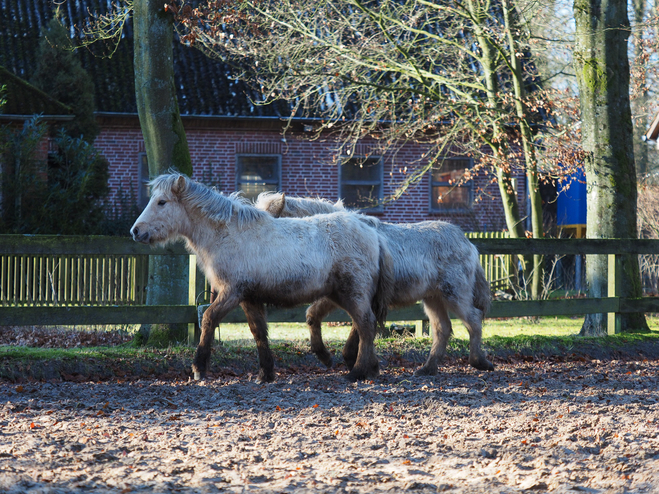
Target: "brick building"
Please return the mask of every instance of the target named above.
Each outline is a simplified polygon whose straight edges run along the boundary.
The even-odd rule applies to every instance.
[[[251,102],[252,91],[233,77],[229,67],[207,58],[196,50],[177,44],[175,48],[176,83],[179,104],[191,154],[195,178],[216,186],[225,193],[241,190],[250,198],[263,190],[280,190],[291,196],[318,196],[334,201],[341,197],[348,206],[362,208],[390,195],[401,181],[419,165],[424,150],[421,144],[408,144],[394,154],[380,151],[377,141],[366,139],[358,144],[355,155],[348,157],[337,155],[335,141],[307,139],[313,121],[297,119],[286,134],[282,135],[287,109],[284,105],[255,106]],[[118,205],[121,192],[144,204],[146,200],[145,181],[149,178],[145,150],[136,110],[133,75],[132,32],[129,23],[112,58],[98,57],[100,51],[111,49],[100,44],[79,52],[83,64],[95,81],[97,117],[101,130],[94,144],[109,161],[111,200]],[[365,210],[386,221],[405,222],[440,219],[452,222],[469,231],[491,231],[505,229],[505,224],[498,187],[491,183],[491,176],[480,175],[458,188],[451,184],[473,163],[466,157],[454,156],[445,162],[441,170],[428,173],[397,200]],[[0,51],[0,65],[28,81],[36,67],[35,52],[41,29],[52,16],[52,5],[46,0],[20,0],[15,3],[3,3],[1,13],[6,25],[1,36],[12,49]],[[65,21],[81,26],[92,6],[83,1],[65,3]],[[518,197],[526,198],[524,175],[517,179]],[[524,211],[526,201],[522,200],[519,208]]]

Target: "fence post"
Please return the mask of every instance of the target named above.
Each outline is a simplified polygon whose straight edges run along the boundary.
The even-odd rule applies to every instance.
[[[608,254],[608,297],[619,297],[620,295],[621,282],[622,258],[620,254]],[[607,314],[607,332],[609,335],[616,334],[621,332],[621,318],[619,312],[612,312]],[[616,309],[619,309],[619,304],[617,304]]]
[[[188,300],[188,304],[196,307],[196,271],[197,273],[196,264],[196,255],[189,255],[189,277]],[[192,346],[196,345],[198,338],[196,332],[197,324],[193,322],[194,323],[188,323],[188,345]]]
[[[415,337],[419,338],[424,336],[424,334],[429,334],[429,321],[427,320],[418,320],[416,321],[415,322]]]

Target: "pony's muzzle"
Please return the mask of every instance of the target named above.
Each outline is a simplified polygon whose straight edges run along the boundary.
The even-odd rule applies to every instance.
[[[150,235],[148,231],[140,232],[138,226],[134,226],[131,230],[131,233],[134,240],[135,241],[143,243],[149,243],[150,237]]]

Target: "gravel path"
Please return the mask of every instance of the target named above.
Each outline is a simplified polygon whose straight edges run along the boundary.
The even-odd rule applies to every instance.
[[[318,371],[280,374],[277,383],[259,386],[248,374],[199,383],[158,380],[0,384],[0,491],[13,493],[80,492],[274,492],[394,492],[509,493],[529,490],[539,492],[659,492],[659,449],[658,360],[632,361],[598,361],[575,358],[572,362],[561,359],[497,362],[496,372],[478,373],[459,362],[448,363],[437,377],[414,378],[408,370],[389,366],[375,382],[348,384],[340,371]]]

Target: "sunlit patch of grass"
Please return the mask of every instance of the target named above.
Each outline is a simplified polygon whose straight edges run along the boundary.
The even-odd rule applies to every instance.
[[[529,318],[486,319],[483,328],[483,337],[500,336],[534,335],[563,336],[578,333],[583,322],[583,317],[558,316],[541,318],[536,321]],[[289,341],[309,338],[307,326],[303,323],[270,323],[269,328],[269,335],[271,340]],[[254,340],[246,323],[232,323],[220,325],[220,335],[222,341],[250,344]],[[350,325],[330,326],[323,324],[322,333],[324,341],[341,340],[346,340],[350,331]],[[468,332],[459,319],[452,320],[454,338],[469,339]],[[402,321],[395,324],[411,326],[413,331],[414,321]],[[654,325],[659,329],[659,321],[655,318]]]

